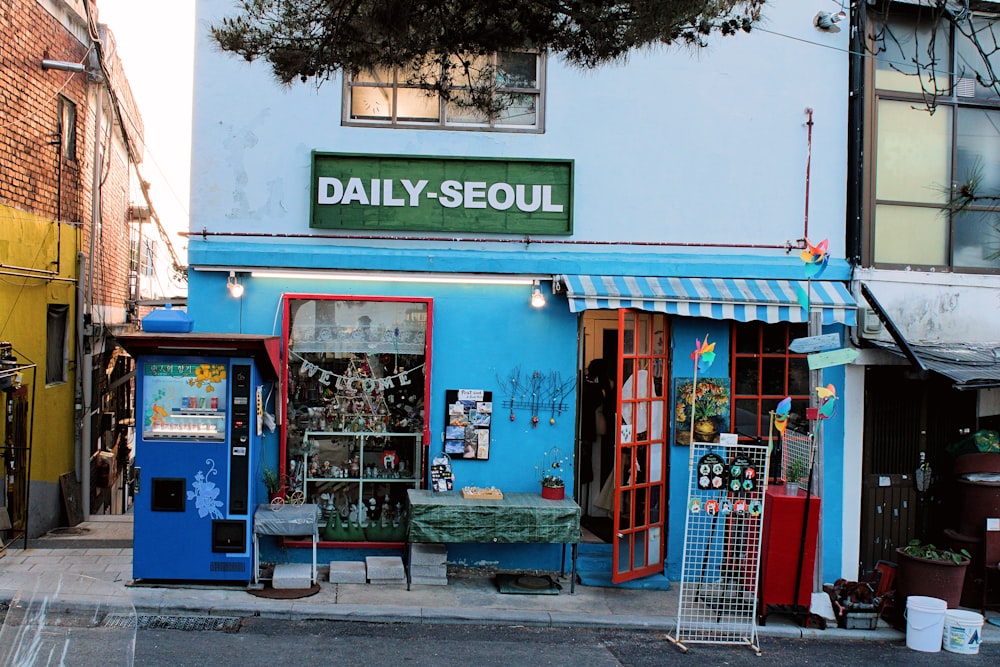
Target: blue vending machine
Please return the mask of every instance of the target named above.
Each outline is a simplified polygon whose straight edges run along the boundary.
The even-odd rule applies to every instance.
[[[262,461],[263,378],[255,356],[213,356],[210,345],[201,347],[203,354],[194,354],[190,346],[157,344],[136,346],[141,335],[121,341],[136,359],[136,486],[134,493],[133,577],[138,580],[228,582],[249,582],[253,577],[252,526]],[[160,350],[176,347],[178,354],[146,354],[142,349]],[[270,376],[274,370],[270,364],[263,364]],[[170,336],[155,336],[160,341]]]

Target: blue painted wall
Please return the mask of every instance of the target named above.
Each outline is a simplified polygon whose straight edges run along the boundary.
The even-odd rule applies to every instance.
[[[539,492],[536,467],[542,465],[544,453],[557,446],[563,456],[573,457],[576,409],[577,316],[552,298],[548,306],[539,310],[529,306],[530,286],[390,283],[242,278],[246,289],[242,299],[232,299],[226,290],[224,273],[191,272],[191,292],[218,298],[193,299],[189,308],[197,331],[208,331],[281,335],[281,301],[283,293],[432,297],[433,313],[430,425],[431,439],[427,450],[431,456],[443,450],[442,436],[446,415],[445,392],[450,389],[481,389],[493,392],[494,411],[489,461],[452,461],[457,486],[495,486],[506,492]],[[553,415],[551,407],[540,406],[538,426],[531,425],[531,411],[516,409],[513,422],[503,404],[506,397],[503,384],[517,368],[523,376],[536,371],[547,374],[555,372],[572,385],[565,412]],[[480,547],[455,545],[449,552],[449,561],[469,566],[502,564],[507,569],[559,568],[559,547],[522,545]],[[265,440],[264,463],[275,467],[278,459],[278,435],[269,433]],[[574,471],[571,462],[565,472],[571,494]],[[272,397],[268,411],[274,411]]]

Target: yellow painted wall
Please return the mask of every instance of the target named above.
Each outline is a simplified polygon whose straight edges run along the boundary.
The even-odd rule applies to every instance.
[[[34,406],[31,473],[32,481],[57,482],[60,475],[75,469],[74,456],[75,423],[74,404],[78,353],[76,347],[76,279],[79,232],[74,226],[58,223],[0,204],[0,341],[10,341],[19,364],[37,364],[36,369],[24,371],[22,379]],[[68,304],[68,368],[65,382],[46,386],[46,332],[47,308],[49,304]],[[38,271],[58,271],[58,278],[74,280],[50,280],[45,277],[35,277]]]

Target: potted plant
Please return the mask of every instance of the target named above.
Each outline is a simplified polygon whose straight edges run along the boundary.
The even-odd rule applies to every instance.
[[[964,549],[953,550],[939,548],[932,544],[913,539],[907,546],[895,549],[898,557],[896,606],[904,610],[906,598],[911,595],[926,596],[945,600],[950,608],[959,607],[966,570],[971,558],[969,552]]]
[[[563,466],[569,459],[560,457],[560,451],[558,447],[553,447],[543,455],[543,464],[536,467],[536,471],[540,473],[539,479],[542,497],[548,499],[561,499],[565,497],[565,484],[562,474],[564,470]]]
[[[786,473],[785,488],[786,495],[797,495],[801,481],[808,475],[808,465],[804,457],[796,456],[790,460]]]
[[[273,502],[279,498],[283,501],[285,500],[286,490],[284,479],[276,470],[264,467],[263,475],[263,479],[268,495],[269,502]]]
[[[565,484],[563,478],[553,475],[546,475],[541,478],[542,491],[541,492],[542,497],[548,499],[561,499],[565,497]]]

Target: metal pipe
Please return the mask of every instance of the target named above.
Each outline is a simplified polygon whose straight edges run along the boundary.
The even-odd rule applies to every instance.
[[[54,277],[47,274],[45,275],[37,275],[14,271],[7,271],[0,268],[0,275],[8,275],[27,278],[32,278],[49,282],[59,282],[76,283],[78,279],[70,278]]]
[[[661,247],[702,247],[764,249],[780,249],[789,252],[794,249],[805,249],[804,239],[797,239],[794,243],[789,241],[783,244],[743,244],[634,241],[630,242],[583,240],[516,238],[497,239],[474,237],[438,237],[416,236],[328,234],[235,232],[211,232],[203,229],[201,232],[178,232],[178,236],[189,237],[201,236],[203,240],[212,237],[271,238],[287,238],[351,240],[404,241],[424,241],[454,243],[458,242],[473,243],[506,243],[550,245],[638,246]]]

